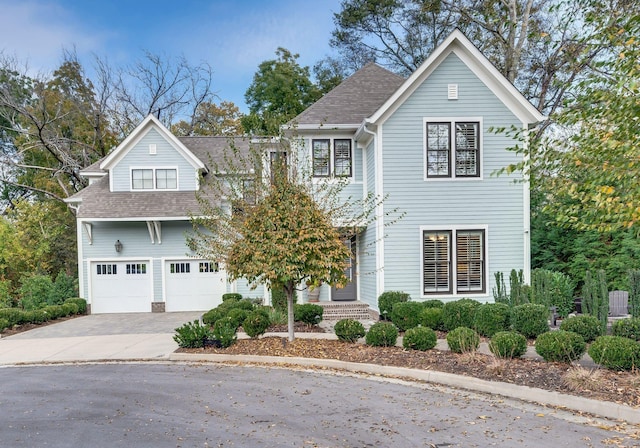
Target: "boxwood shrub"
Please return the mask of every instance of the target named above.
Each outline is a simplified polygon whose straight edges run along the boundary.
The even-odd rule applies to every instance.
[[[235,301],[239,301],[243,298],[242,294],[238,293],[224,293],[222,296],[222,301],[223,303],[229,300]]]
[[[603,329],[600,321],[597,317],[589,315],[580,315],[578,316],[570,317],[563,320],[560,326],[560,330],[571,331],[580,334],[587,343],[594,341],[599,336],[603,334]]]
[[[423,351],[429,350],[435,347],[437,343],[437,336],[433,329],[425,327],[415,327],[407,330],[404,335],[403,340],[403,347],[406,349],[418,350]]]
[[[540,334],[537,338],[535,344],[535,350],[545,361],[569,363],[580,359],[586,350],[586,344],[582,336],[574,332],[561,330],[550,331]]]
[[[87,306],[86,300],[81,298],[69,298],[64,301],[65,305],[67,303],[73,303],[77,305],[78,309],[77,314],[86,314]]]
[[[5,308],[0,310],[0,319],[6,319],[9,323],[10,327],[24,323],[25,314],[23,310],[18,308]]]
[[[446,339],[450,350],[455,353],[465,353],[475,351],[479,347],[480,339],[478,334],[473,329],[466,327],[458,327],[448,333]]]
[[[521,334],[514,331],[500,331],[493,335],[489,343],[489,350],[497,357],[507,359],[519,358],[525,354],[527,350],[527,339]]]
[[[208,326],[199,324],[201,323],[197,319],[192,322],[189,322],[175,329],[176,334],[173,337],[174,341],[181,347],[186,348],[199,348],[204,347],[206,340],[213,337],[211,330]]]
[[[476,313],[481,304],[475,300],[466,298],[445,303],[443,307],[443,323],[446,330],[450,331],[460,327],[474,328]]]
[[[619,336],[600,336],[589,346],[588,353],[595,363],[601,365],[606,368],[614,370],[631,370],[640,367],[640,344],[632,339]]]
[[[377,322],[371,326],[365,337],[365,341],[367,345],[376,346],[382,346],[387,347],[396,345],[398,334],[398,328],[391,322]]]
[[[363,325],[360,321],[352,319],[343,319],[336,322],[334,327],[334,331],[336,335],[340,341],[349,342],[355,342],[359,339],[365,336],[366,332]]]
[[[378,306],[381,320],[390,320],[393,307],[394,304],[402,302],[406,302],[410,300],[410,294],[400,291],[386,291],[381,294],[378,298]]]
[[[294,304],[294,320],[305,323],[308,325],[315,325],[323,320],[323,310],[324,310],[322,306],[310,303],[303,304]]]
[[[49,317],[47,313],[41,309],[36,310],[25,311],[24,318],[25,323],[28,322],[36,324],[40,324],[48,321]]]
[[[504,303],[486,303],[477,308],[475,322],[475,328],[480,335],[491,337],[497,332],[510,330],[509,329],[510,307]]]
[[[549,311],[545,305],[528,303],[513,307],[511,311],[510,320],[512,329],[522,334],[529,339],[535,338],[545,332],[549,331],[548,319],[549,315]]]
[[[421,302],[420,302],[423,306],[425,308],[443,308],[444,304],[445,303],[440,300],[436,299],[432,299]]]
[[[445,329],[442,315],[443,313],[442,308],[426,308],[421,311],[420,316],[420,323],[422,326],[430,328],[434,330],[444,331]]]
[[[250,311],[240,308],[232,308],[227,312],[225,317],[231,319],[237,328],[241,326],[243,322],[247,317],[249,315]]]
[[[12,327],[11,326],[8,320],[4,318],[0,318],[0,332],[1,332],[10,327]]]
[[[248,313],[247,317],[245,319],[242,323],[242,327],[247,335],[252,338],[256,338],[261,335],[265,333],[271,322],[270,323],[269,315],[267,311],[263,309],[259,309]]]
[[[637,341],[640,341],[640,318],[631,318],[629,319],[625,319],[617,320],[613,323],[612,328],[612,335],[624,337]]]
[[[424,309],[421,303],[408,301],[409,302],[400,302],[393,304],[390,318],[394,325],[401,331],[405,331],[411,328],[417,327],[420,323],[420,314]]]

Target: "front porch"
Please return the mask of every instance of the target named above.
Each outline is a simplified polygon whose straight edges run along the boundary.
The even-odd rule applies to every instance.
[[[372,319],[377,320],[378,316],[376,312],[370,309],[368,304],[360,301],[323,301],[314,303],[323,307],[323,320],[336,321],[343,319],[368,320]]]

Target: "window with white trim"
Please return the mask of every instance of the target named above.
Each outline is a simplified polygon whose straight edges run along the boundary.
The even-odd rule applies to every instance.
[[[97,271],[97,275],[117,275],[117,265],[115,264],[98,264],[96,265]]]
[[[190,263],[188,262],[177,262],[175,263],[170,263],[170,273],[173,274],[190,273]]]
[[[353,162],[352,139],[313,139],[311,144],[312,146],[312,155],[313,177],[328,177],[332,175],[336,177],[351,177],[353,173]]]
[[[177,183],[177,169],[173,168],[159,168],[155,169],[147,168],[137,168],[131,170],[131,186],[133,190],[176,190],[178,186]]]
[[[485,276],[486,265],[485,258],[485,231],[476,229],[458,229],[456,230],[425,230],[422,235],[423,251],[423,291],[424,295],[443,294],[474,293],[486,293]]]
[[[146,263],[128,263],[130,264],[126,264],[126,274],[131,275],[146,274],[147,270],[146,269]]]
[[[426,178],[463,178],[480,177],[480,123],[476,121],[426,121],[426,128],[425,144],[426,152]]]
[[[199,265],[199,272],[204,273],[214,273],[219,272],[219,266],[217,262],[200,262]]]

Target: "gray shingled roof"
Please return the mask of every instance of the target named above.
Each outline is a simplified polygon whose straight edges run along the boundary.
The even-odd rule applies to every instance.
[[[76,217],[85,219],[158,218],[168,218],[187,217],[191,214],[197,214],[200,208],[193,191],[185,191],[113,192],[109,191],[109,176],[106,175],[71,197],[82,200]],[[220,161],[226,149],[230,147],[232,141],[241,152],[249,152],[249,139],[240,137],[231,138],[227,137],[179,137],[180,141],[206,165],[213,161]],[[90,166],[92,172],[100,171],[97,163]]]
[[[373,63],[368,63],[321,98],[291,121],[291,125],[321,125],[325,126],[336,125],[350,125],[359,126],[365,118],[370,116],[383,105],[386,100],[401,86],[405,79]]]

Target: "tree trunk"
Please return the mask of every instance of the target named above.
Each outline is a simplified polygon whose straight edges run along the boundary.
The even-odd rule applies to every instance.
[[[290,342],[294,341],[295,337],[294,332],[294,314],[293,291],[293,285],[287,285],[284,287],[287,298],[288,310],[288,336]]]

